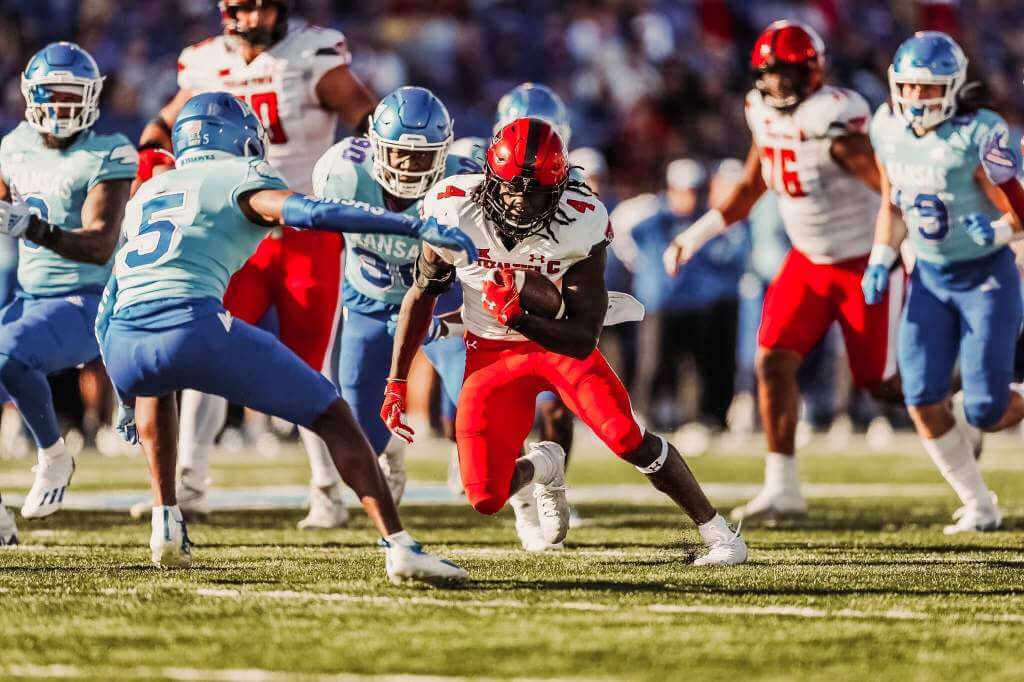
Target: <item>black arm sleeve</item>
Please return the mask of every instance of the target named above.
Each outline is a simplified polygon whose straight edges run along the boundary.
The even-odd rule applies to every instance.
[[[455,267],[449,264],[441,262],[428,262],[421,253],[414,266],[414,282],[416,286],[427,293],[439,295],[449,291],[455,279]]]

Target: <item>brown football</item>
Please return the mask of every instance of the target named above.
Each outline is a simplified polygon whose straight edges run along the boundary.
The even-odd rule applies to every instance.
[[[533,270],[518,270],[516,279],[520,294],[521,305],[528,313],[550,319],[555,319],[562,308],[562,297],[560,289],[549,279],[543,275]]]

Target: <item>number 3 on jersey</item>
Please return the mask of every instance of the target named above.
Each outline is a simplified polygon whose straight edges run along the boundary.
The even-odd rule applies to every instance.
[[[126,268],[133,269],[149,266],[158,262],[169,253],[180,237],[177,226],[169,217],[185,212],[186,192],[160,195],[149,200],[142,206],[140,225],[136,234],[128,239],[120,260]]]
[[[779,193],[784,193],[791,197],[805,197],[806,193],[803,188],[796,167],[796,151],[792,149],[764,147],[761,150],[761,157],[765,166],[765,171],[764,175],[767,187]]]

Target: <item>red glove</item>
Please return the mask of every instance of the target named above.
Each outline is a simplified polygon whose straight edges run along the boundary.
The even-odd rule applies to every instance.
[[[413,442],[414,430],[404,422],[404,416],[406,409],[406,394],[407,384],[406,380],[388,379],[384,396],[384,400],[380,414],[381,418],[391,431],[411,444]]]
[[[484,279],[482,291],[483,296],[482,301],[483,308],[500,323],[512,327],[525,313],[520,303],[519,293],[515,281],[515,271],[510,268],[503,268],[496,273],[495,281],[490,278]]]
[[[139,151],[138,170],[137,169],[136,181],[140,184],[152,178],[156,169],[162,167],[174,167],[175,163],[174,157],[169,151],[159,148],[148,147]]]

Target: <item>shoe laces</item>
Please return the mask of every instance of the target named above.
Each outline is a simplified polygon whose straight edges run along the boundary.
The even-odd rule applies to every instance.
[[[557,515],[557,504],[553,493],[560,492],[566,492],[566,485],[546,485],[542,487],[542,492],[536,496],[539,513],[549,517]]]

